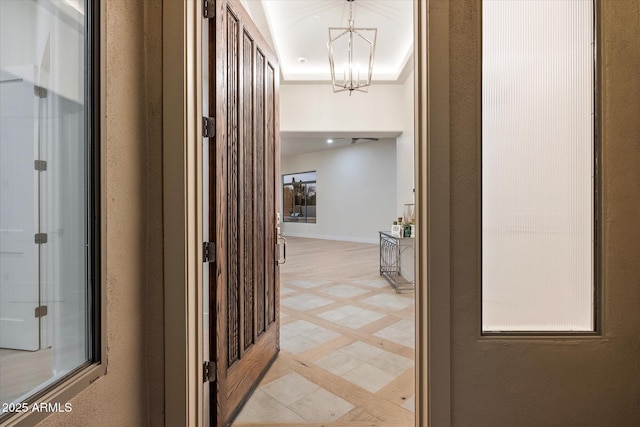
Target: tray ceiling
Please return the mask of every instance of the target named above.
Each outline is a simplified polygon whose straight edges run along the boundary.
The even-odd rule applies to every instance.
[[[349,3],[345,0],[246,0],[245,3],[259,25],[263,19],[268,29],[263,28],[266,37],[272,40],[279,60],[283,79],[290,82],[301,81],[330,81],[330,74],[327,49],[328,27],[348,27]],[[411,56],[413,37],[413,0],[354,0],[353,5],[353,16],[356,27],[377,27],[378,31],[373,74],[373,79],[379,81],[397,81],[402,78],[404,69]],[[301,62],[300,58],[305,58],[305,63]]]

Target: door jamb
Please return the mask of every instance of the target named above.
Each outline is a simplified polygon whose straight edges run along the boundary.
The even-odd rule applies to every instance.
[[[203,352],[202,321],[203,317],[202,216],[202,150],[200,128],[202,113],[202,2],[187,0],[162,0],[162,77],[163,115],[162,130],[163,176],[164,328],[164,407],[165,425],[203,426]]]
[[[416,238],[416,361],[416,425],[433,426],[451,426],[451,331],[450,318],[451,312],[450,289],[450,201],[449,66],[449,0],[427,0],[414,2],[414,31],[415,125],[416,215],[417,225],[421,229]]]

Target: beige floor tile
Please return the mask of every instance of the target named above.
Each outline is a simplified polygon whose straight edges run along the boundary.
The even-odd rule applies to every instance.
[[[350,316],[350,314],[345,312],[344,310],[340,310],[334,309],[335,310],[331,310],[318,314],[317,316],[326,320],[327,320],[334,322],[338,322],[345,318]]]
[[[315,361],[315,364],[332,373],[338,375],[342,375],[359,366],[364,363],[362,360],[354,358],[339,351],[338,352],[332,353]]]
[[[360,317],[364,319],[373,321],[378,320],[386,316],[384,315],[386,314],[380,312],[358,308],[357,312],[353,315]]]
[[[408,320],[404,319],[402,320],[397,322],[389,326],[390,328],[395,329],[401,331],[409,331],[412,335],[414,334],[415,326],[415,322],[412,320]]]
[[[324,343],[336,338],[341,335],[339,333],[323,328],[319,327],[309,332],[309,337],[313,340],[319,343]]]
[[[383,354],[384,350],[365,343],[360,341],[356,341],[340,349],[340,352],[350,357],[366,362],[375,357]]]
[[[305,423],[305,420],[294,412],[287,408],[286,408],[273,416],[273,422],[276,423],[290,424],[293,423],[297,424],[300,423]]]
[[[300,288],[304,288],[308,289],[328,284],[331,281],[322,279],[296,279],[292,280],[288,280],[284,285],[291,285]]]
[[[374,278],[365,278],[352,280],[353,283],[379,289],[389,287],[390,291],[391,289],[389,283],[385,279],[381,277]]]
[[[294,335],[303,334],[317,328],[318,326],[310,322],[302,320],[298,320],[287,324],[281,327],[281,334],[292,334]]]
[[[309,322],[302,320],[298,320],[281,326],[281,348],[292,353],[298,354],[316,347],[340,336],[337,332],[326,329]]]
[[[309,338],[301,335],[297,335],[283,340],[281,340],[281,349],[292,353],[297,354],[301,353],[316,347],[322,344]]]
[[[399,296],[395,294],[378,294],[364,299],[363,298],[362,302],[380,307],[388,310],[395,311],[406,309],[406,308],[414,303],[412,299],[405,297]]]
[[[306,421],[315,422],[331,422],[336,420],[354,408],[355,406],[347,401],[324,389],[319,389],[289,406],[290,409]]]
[[[411,348],[415,348],[415,340],[413,337],[398,343],[400,344],[407,347]]]
[[[377,331],[373,335],[387,340],[393,342],[400,344],[409,339],[413,339],[413,331],[405,329],[403,330],[390,326]]]
[[[259,389],[272,397],[285,406],[288,406],[298,400],[319,389],[318,385],[309,381],[297,373],[290,373],[286,375],[259,388]]]
[[[338,285],[326,289],[323,291],[335,296],[345,298],[349,298],[366,293],[371,291],[354,286],[346,285]]]
[[[307,311],[315,309],[335,302],[334,300],[314,295],[312,294],[305,293],[287,297],[281,299],[281,304],[285,306],[301,311]]]
[[[286,287],[281,287],[280,291],[280,295],[283,296],[285,296],[296,292],[296,291],[290,288]]]
[[[373,358],[368,361],[368,363],[395,377],[398,376],[414,365],[413,361],[404,357],[403,357],[386,351],[381,355]]]
[[[396,377],[368,363],[365,363],[343,375],[344,378],[370,392],[374,393],[382,388],[390,382]]]
[[[317,316],[337,323],[341,325],[356,329],[375,321],[385,316],[385,314],[350,305],[341,307],[321,313]]]
[[[412,396],[412,397],[406,400],[402,407],[411,411],[411,412],[415,412],[415,395]]]
[[[263,391],[256,389],[237,417],[235,422],[250,422],[271,421],[276,414],[286,409],[286,407],[280,403],[274,398]]]
[[[369,320],[356,316],[350,316],[346,318],[339,321],[340,324],[347,327],[354,329],[357,329],[366,325],[374,321],[375,320]]]
[[[280,348],[291,353],[298,354],[306,351],[316,347],[319,345],[316,341],[301,335],[295,335],[294,337],[280,338]]]

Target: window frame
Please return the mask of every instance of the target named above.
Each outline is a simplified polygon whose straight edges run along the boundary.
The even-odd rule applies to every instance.
[[[99,378],[105,375],[107,370],[106,340],[105,289],[102,285],[106,270],[104,261],[106,252],[104,238],[106,226],[102,213],[105,192],[104,155],[102,117],[104,110],[104,37],[104,3],[99,0],[87,0],[85,13],[84,50],[86,59],[84,73],[86,78],[85,93],[85,140],[87,149],[85,157],[85,165],[87,188],[86,193],[88,249],[86,254],[87,258],[87,326],[88,360],[56,381],[31,395],[25,402],[29,405],[29,410],[25,412],[6,413],[0,417],[0,423],[7,426],[28,426],[36,424],[49,416],[52,412],[31,412],[31,404],[36,403],[44,403],[59,404],[63,411],[65,404]]]
[[[594,114],[593,123],[593,171],[594,177],[592,210],[593,214],[593,245],[592,249],[593,257],[593,330],[587,331],[484,331],[483,326],[483,282],[482,278],[483,218],[482,212],[483,204],[482,180],[483,174],[482,152],[483,146],[482,132],[483,116],[482,104],[483,100],[482,79],[483,62],[482,17],[484,0],[479,1],[479,29],[478,48],[479,52],[478,71],[480,79],[480,84],[478,90],[478,127],[479,131],[478,152],[478,188],[479,200],[477,213],[479,221],[477,229],[478,237],[478,291],[479,295],[478,308],[478,337],[482,339],[553,338],[580,338],[591,339],[603,336],[602,300],[603,296],[602,263],[602,229],[600,225],[602,208],[602,191],[601,154],[602,86],[599,69],[601,65],[601,40],[600,27],[601,5],[598,0],[592,0],[593,58],[592,66],[593,72],[593,110]]]
[[[284,200],[284,189],[288,186],[292,186],[294,183],[285,183],[285,177],[290,176],[313,173],[316,179],[313,180],[297,181],[296,184],[304,184],[305,186],[305,213],[309,213],[306,209],[309,205],[307,205],[307,198],[308,192],[306,185],[311,184],[317,185],[317,170],[309,170],[309,171],[286,173],[281,175],[281,188],[283,196],[282,199],[282,213],[283,211],[282,220],[283,223],[308,224],[317,224],[317,198],[316,201],[316,206],[315,204],[316,211],[315,220],[312,222],[307,221],[308,215],[304,215],[304,222],[286,220],[287,216],[283,214],[285,211]],[[317,193],[317,187],[316,188],[316,195]]]

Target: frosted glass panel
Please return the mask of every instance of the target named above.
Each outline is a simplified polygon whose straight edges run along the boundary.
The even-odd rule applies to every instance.
[[[594,327],[594,216],[594,92],[593,1],[531,0],[505,1],[483,0],[482,60],[482,331],[591,331]]]

